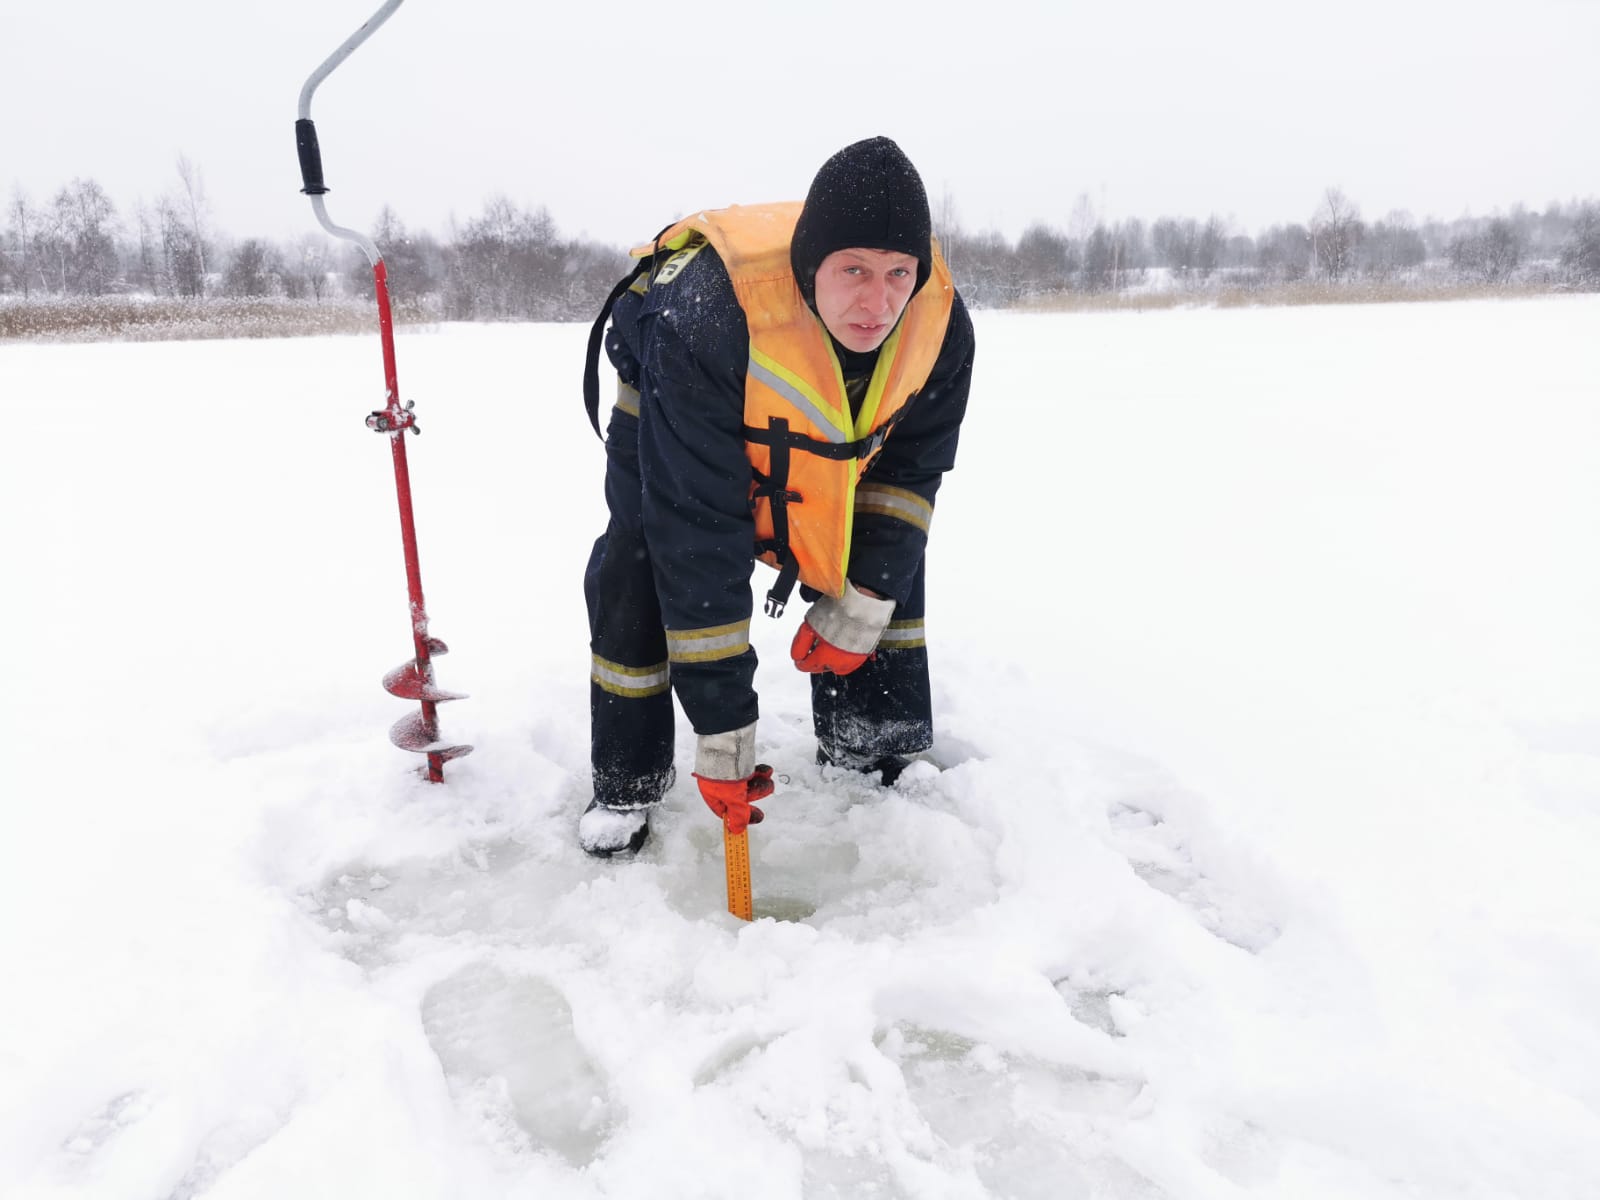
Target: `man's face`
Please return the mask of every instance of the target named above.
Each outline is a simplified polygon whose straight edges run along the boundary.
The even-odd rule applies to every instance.
[[[814,293],[817,312],[827,329],[840,344],[855,353],[876,350],[890,334],[911,297],[916,284],[918,259],[905,253],[859,248],[838,250],[824,258],[816,273]]]

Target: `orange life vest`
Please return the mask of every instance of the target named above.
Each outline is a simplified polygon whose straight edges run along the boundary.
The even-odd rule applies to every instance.
[[[858,484],[910,399],[926,384],[942,346],[954,298],[951,276],[935,241],[930,278],[909,303],[895,329],[884,342],[858,416],[853,418],[840,364],[824,325],[804,300],[790,265],[790,240],[802,206],[796,202],[702,211],[669,227],[653,242],[632,251],[637,258],[676,250],[652,275],[651,286],[666,284],[703,243],[710,243],[724,263],[748,324],[750,343],[744,407],[747,451],[754,475],[751,492],[756,524],[756,553],[781,573],[768,597],[768,612],[781,612],[795,578],[827,596],[844,595]]]

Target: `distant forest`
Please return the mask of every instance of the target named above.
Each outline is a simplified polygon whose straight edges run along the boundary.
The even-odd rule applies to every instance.
[[[1013,242],[997,233],[972,233],[963,227],[951,197],[936,205],[936,229],[964,296],[976,307],[1011,306],[1073,296],[1103,299],[1318,284],[1325,290],[1382,286],[1386,294],[1438,291],[1454,287],[1600,291],[1600,202],[1582,200],[1480,217],[1419,221],[1401,211],[1368,222],[1353,199],[1332,187],[1310,205],[1306,218],[1249,234],[1217,216],[1108,221],[1084,195],[1068,206],[1059,224],[1041,219]],[[93,178],[74,179],[41,202],[14,186],[0,224],[0,303],[106,297],[270,299],[311,304],[371,297],[371,272],[359,251],[313,230],[291,242],[229,237],[214,225],[198,169],[179,159],[179,185],[157,201],[121,211]],[[395,209],[383,208],[370,232],[387,261],[391,288],[415,320],[582,320],[591,318],[627,265],[623,248],[563,237],[548,213],[498,198],[444,236],[409,228]]]

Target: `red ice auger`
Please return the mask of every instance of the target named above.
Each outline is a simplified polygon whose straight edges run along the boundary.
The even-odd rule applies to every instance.
[[[422,589],[404,434],[420,432],[413,417],[413,403],[399,403],[392,316],[384,260],[374,243],[361,233],[334,224],[327,215],[320,150],[310,108],[313,94],[322,81],[391,16],[404,0],[389,0],[311,75],[300,92],[296,139],[304,187],[320,225],[333,236],[359,245],[372,265],[385,370],[386,406],[365,418],[369,427],[388,436],[392,453],[408,587],[415,657],[386,674],[382,684],[392,695],[420,702],[420,711],[403,718],[390,729],[391,740],[400,748],[427,756],[426,777],[433,782],[443,782],[443,763],[471,752],[472,746],[451,743],[440,736],[436,705],[465,696],[436,686],[431,657],[448,652],[445,643],[429,635]]]

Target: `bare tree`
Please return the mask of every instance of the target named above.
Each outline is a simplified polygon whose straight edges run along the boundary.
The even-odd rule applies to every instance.
[[[1395,211],[1371,227],[1362,243],[1360,257],[1364,270],[1375,277],[1386,279],[1421,266],[1427,258],[1426,247],[1410,214],[1403,211]]]
[[[447,291],[448,310],[459,319],[513,319],[552,320],[564,315],[566,249],[547,210],[524,211],[502,196],[489,201],[482,216],[468,223],[458,239]]]
[[[1083,290],[1091,292],[1105,291],[1115,288],[1119,261],[1119,246],[1112,232],[1103,224],[1096,224],[1084,242],[1080,277]]]
[[[1571,233],[1561,251],[1561,262],[1570,279],[1578,286],[1588,289],[1600,288],[1600,205],[1590,203],[1578,208]]]
[[[197,240],[177,199],[165,195],[157,204],[157,217],[161,241],[163,274],[169,294],[198,298],[204,294],[204,245]]]
[[[70,250],[70,229],[72,217],[70,199],[64,190],[57,193],[43,213],[38,243],[42,251],[42,255],[50,264],[50,284],[64,297],[68,292],[68,261]]]
[[[1078,264],[1071,241],[1059,231],[1042,224],[1034,224],[1024,231],[1017,245],[1015,259],[1019,277],[1018,281],[1025,294],[1042,294],[1067,289]]]
[[[934,232],[946,261],[953,271],[957,249],[963,235],[958,212],[953,195],[946,188],[932,214]]]
[[[429,234],[412,235],[392,207],[386,204],[381,209],[371,235],[384,260],[389,287],[395,298],[412,298],[437,292],[442,274],[442,252],[436,240]],[[371,267],[363,254],[352,255],[348,282],[355,293],[366,297],[374,296],[374,282]]]
[[[1222,266],[1228,243],[1228,224],[1222,217],[1212,214],[1200,229],[1195,261],[1195,265],[1202,279],[1209,277],[1210,273]]]
[[[1271,281],[1294,282],[1305,277],[1313,263],[1312,235],[1304,225],[1292,224],[1287,226],[1274,226],[1261,235],[1257,242],[1256,263],[1258,270]]]
[[[1325,190],[1322,202],[1312,220],[1311,228],[1317,265],[1330,280],[1339,281],[1355,268],[1357,250],[1363,231],[1358,208],[1336,186]]]
[[[1100,221],[1088,192],[1079,194],[1074,203],[1067,229],[1069,236],[1080,245],[1086,241]]]
[[[1149,264],[1146,228],[1143,222],[1137,218],[1128,218],[1119,224],[1117,236],[1121,251],[1119,257],[1119,273],[1137,272],[1141,273]]]
[[[103,295],[117,277],[118,264],[115,240],[115,208],[104,190],[96,181],[79,178],[58,192],[52,203],[51,236],[58,264],[63,294]]]
[[[187,216],[193,252],[198,260],[199,289],[193,295],[202,295],[207,271],[205,222],[208,209],[201,172],[185,155],[180,154],[175,165],[182,185],[183,209]]]
[[[236,297],[260,297],[270,294],[277,273],[274,258],[268,246],[259,239],[249,239],[238,245],[224,279],[224,289],[228,295]]]
[[[159,279],[155,258],[157,240],[154,221],[147,205],[141,200],[135,206],[134,217],[137,234],[137,247],[135,251],[135,261],[137,265],[132,282],[138,287],[153,293],[158,291]]]
[[[286,288],[292,296],[309,291],[318,303],[328,294],[331,284],[332,257],[328,241],[322,234],[306,233],[298,240],[290,261],[295,265],[285,275]]]
[[[1509,219],[1496,217],[1486,228],[1477,234],[1463,234],[1451,240],[1448,253],[1452,266],[1460,275],[1490,284],[1504,283],[1520,263],[1522,255],[1522,241],[1517,229]]]
[[[1505,283],[1520,264],[1523,252],[1523,238],[1516,225],[1510,220],[1497,218],[1491,222],[1484,235],[1484,265],[1486,278],[1493,283]]]
[[[1193,219],[1160,218],[1152,225],[1150,233],[1151,248],[1155,258],[1181,282],[1205,279],[1221,265],[1228,239],[1227,222],[1214,214],[1202,225]]]
[[[39,232],[39,215],[20,188],[15,188],[7,207],[8,233],[13,246],[8,253],[14,264],[15,278],[19,281],[24,298],[29,298],[38,271],[36,242]],[[44,282],[41,274],[37,280],[40,285]]]

